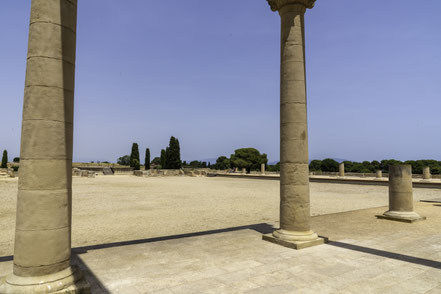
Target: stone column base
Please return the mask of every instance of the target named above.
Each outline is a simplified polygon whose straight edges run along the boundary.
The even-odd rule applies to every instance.
[[[12,274],[4,278],[0,279],[0,294],[27,294],[36,293],[75,294],[91,294],[91,290],[90,286],[79,269],[75,267],[70,267],[56,274],[34,277],[19,277]]]
[[[283,240],[274,236],[273,234],[266,234],[262,236],[263,240],[267,241],[286,247],[298,250],[314,246],[323,244],[328,242],[328,238],[319,236],[316,239],[304,241],[291,241]]]
[[[419,215],[418,213],[414,212],[409,212],[391,211],[387,211],[382,215],[376,215],[377,218],[382,219],[411,223],[422,220],[425,220],[426,218]]]

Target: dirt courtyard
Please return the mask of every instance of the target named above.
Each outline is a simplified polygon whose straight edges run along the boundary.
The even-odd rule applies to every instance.
[[[279,181],[246,179],[199,177],[140,177],[120,175],[121,176],[99,176],[95,178],[84,178],[74,177],[73,182],[73,215],[72,247],[173,235],[261,223],[269,223],[278,226],[279,212]],[[388,188],[384,186],[364,186],[341,184],[311,183],[311,215],[318,215],[383,206],[388,205]],[[15,222],[17,179],[0,179],[0,256],[12,255]],[[414,200],[441,198],[441,190],[421,189],[414,189]]]

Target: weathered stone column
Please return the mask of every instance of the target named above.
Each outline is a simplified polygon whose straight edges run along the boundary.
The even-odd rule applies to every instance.
[[[246,174],[247,173],[247,169],[246,168],[242,168],[242,174]]]
[[[431,179],[432,175],[431,177],[430,167],[427,166],[423,168],[423,178],[424,180],[428,180]]]
[[[423,218],[413,211],[413,199],[412,176],[412,169],[411,165],[391,165],[389,168],[389,210],[382,215],[377,215],[378,218],[408,222],[412,222],[423,219]]]
[[[344,163],[340,163],[339,166],[339,177],[344,177],[345,175],[345,167]]]
[[[274,232],[273,236],[265,235],[263,239],[298,249],[325,242],[324,240],[311,230],[310,221],[309,179],[308,162],[307,108],[306,101],[304,29],[304,16],[306,9],[314,6],[315,0],[268,0],[272,10],[279,12],[281,19],[281,82],[280,121],[281,125],[280,134],[280,153],[281,159],[280,194],[280,229]]]
[[[382,170],[377,170],[376,173],[376,178],[382,178],[383,177],[382,172]]]
[[[265,175],[265,170],[266,172],[265,168],[266,170],[266,166],[263,162],[261,165],[261,174],[264,175]]]
[[[18,191],[13,272],[0,287],[0,293],[57,293],[62,290],[71,293],[80,293],[87,290],[87,285],[78,269],[71,267],[71,205],[73,126],[74,80],[75,72],[76,30],[77,0],[32,0],[23,114],[21,145],[21,158]]]

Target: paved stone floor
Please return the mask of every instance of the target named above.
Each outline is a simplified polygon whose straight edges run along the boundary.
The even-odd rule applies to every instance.
[[[383,212],[386,208],[375,208],[318,216],[313,218],[314,229],[321,235],[329,236],[331,243],[297,251],[260,240],[261,235],[272,231],[275,224],[264,223],[188,234],[104,244],[75,248],[75,261],[84,271],[93,288],[93,293],[259,293],[404,293],[441,293],[441,203],[416,203],[416,210],[422,215],[426,216],[428,220],[410,224],[376,219],[374,215]],[[10,271],[12,264],[11,257],[0,257],[0,276]]]

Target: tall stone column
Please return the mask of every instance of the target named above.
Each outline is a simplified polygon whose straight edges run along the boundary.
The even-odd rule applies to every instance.
[[[261,165],[261,174],[264,175],[265,175],[265,172],[266,166],[263,162]]]
[[[279,12],[281,19],[281,86],[280,93],[281,97],[280,104],[280,154],[281,158],[280,195],[280,229],[274,232],[272,236],[265,235],[263,239],[299,249],[319,243],[323,243],[324,239],[320,238],[310,228],[310,214],[308,152],[307,117],[305,69],[304,16],[306,9],[314,6],[315,0],[268,0],[272,10]]]
[[[14,257],[13,272],[0,287],[0,293],[60,293],[56,291],[70,291],[70,293],[85,293],[88,287],[77,268],[71,267],[71,219],[73,123],[77,0],[32,0],[30,24],[22,128],[20,174],[18,188]]]

